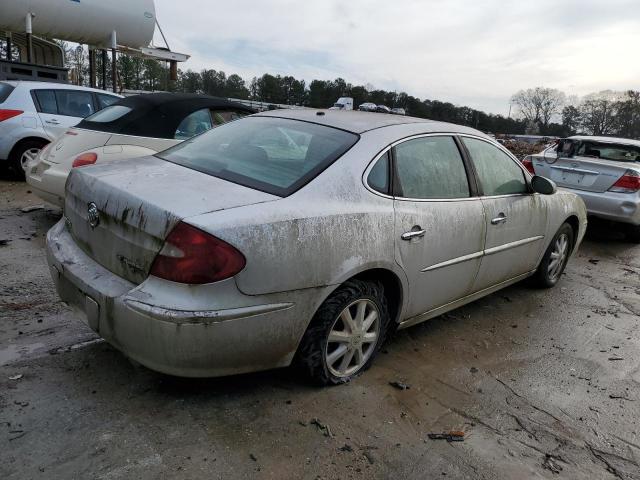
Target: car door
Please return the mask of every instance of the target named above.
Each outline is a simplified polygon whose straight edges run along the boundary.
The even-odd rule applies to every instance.
[[[61,135],[66,127],[62,127],[60,121],[60,117],[58,113],[58,108],[54,89],[37,89],[32,91],[32,94],[37,111],[47,137],[52,140]]]
[[[476,173],[486,215],[486,240],[479,272],[472,291],[479,291],[509,280],[536,269],[543,248],[547,219],[546,204],[540,195],[532,193],[524,170],[520,162],[492,143],[481,138],[462,136],[462,142],[469,155]]]
[[[392,151],[394,180],[395,236],[395,256],[397,262],[407,274],[409,285],[408,317],[414,317],[466,296],[471,290],[479,268],[485,239],[485,221],[482,203],[475,193],[475,182],[461,153],[461,147],[457,139],[450,135],[426,135],[404,141],[394,146]]]

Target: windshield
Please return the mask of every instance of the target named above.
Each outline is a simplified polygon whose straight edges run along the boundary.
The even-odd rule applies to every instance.
[[[633,162],[640,161],[640,147],[628,145],[588,141],[582,141],[576,151],[576,156],[591,157],[615,161],[628,162]]]
[[[271,117],[248,117],[221,126],[156,155],[166,160],[216,177],[279,196],[287,196],[299,189],[314,178],[355,144],[359,137],[354,134],[333,128],[305,122]]]

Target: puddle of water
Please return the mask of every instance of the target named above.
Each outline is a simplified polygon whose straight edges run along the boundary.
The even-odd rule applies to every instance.
[[[40,349],[44,349],[45,345],[44,343],[37,343],[33,344],[22,345],[12,344],[0,350],[0,366],[8,364],[21,359]]]

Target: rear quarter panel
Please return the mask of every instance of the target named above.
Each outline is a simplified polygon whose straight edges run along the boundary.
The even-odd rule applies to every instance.
[[[544,248],[542,254],[543,255],[554,236],[564,222],[572,216],[578,218],[579,224],[578,232],[576,232],[576,240],[572,254],[577,251],[586,231],[587,223],[586,207],[582,199],[577,195],[563,189],[559,189],[554,195],[542,195],[539,197],[547,203],[547,228]]]
[[[385,268],[394,272],[406,284],[406,277],[394,260],[394,219],[393,200],[369,192],[362,183],[363,172],[381,148],[379,141],[369,143],[361,140],[352,149],[309,184],[290,196],[276,201],[219,211],[187,219],[191,223],[234,245],[246,256],[246,268],[236,276],[238,288],[245,294],[255,295],[339,284],[358,273],[371,268]]]

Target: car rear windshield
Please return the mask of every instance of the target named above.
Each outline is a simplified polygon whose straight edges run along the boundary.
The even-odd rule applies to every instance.
[[[7,83],[1,82],[0,83],[0,103],[3,103],[9,96],[14,89],[15,87]]]
[[[640,147],[629,145],[617,144],[601,142],[583,141],[579,145],[576,151],[576,156],[591,157],[598,158],[607,160],[627,162],[635,162],[640,161]]]
[[[359,137],[353,133],[312,123],[272,117],[248,117],[218,127],[159,154],[159,158],[238,184],[280,196],[287,196],[296,191],[314,178],[342,155],[356,143]]]

